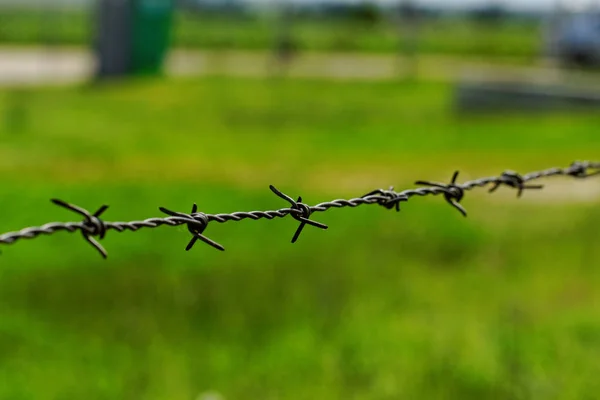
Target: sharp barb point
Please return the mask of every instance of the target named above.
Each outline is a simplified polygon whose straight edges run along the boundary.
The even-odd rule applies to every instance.
[[[459,174],[459,171],[455,171],[452,177],[451,183],[454,184],[456,183],[456,180]]]
[[[186,251],[190,251],[194,246],[198,238],[197,236],[193,236],[189,243],[188,244],[185,249]]]
[[[94,214],[94,216],[97,217],[101,216],[109,207],[108,205],[102,205]]]

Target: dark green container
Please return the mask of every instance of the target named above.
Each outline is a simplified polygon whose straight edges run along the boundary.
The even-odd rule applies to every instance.
[[[130,70],[133,75],[152,74],[157,74],[161,72],[162,66],[169,46],[173,12],[174,6],[174,0],[132,0],[132,26],[131,59]]]

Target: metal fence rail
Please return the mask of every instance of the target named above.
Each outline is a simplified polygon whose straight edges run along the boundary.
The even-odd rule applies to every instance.
[[[221,214],[208,214],[199,212],[195,203],[192,208],[191,213],[177,212],[159,206],[159,210],[169,217],[150,218],[142,221],[118,222],[107,222],[100,218],[109,206],[103,205],[93,214],[82,208],[54,198],[53,203],[79,214],[83,218],[83,222],[52,222],[39,227],[29,227],[16,232],[11,232],[0,235],[0,244],[11,244],[21,239],[30,239],[62,231],[75,232],[79,231],[85,239],[106,259],[107,255],[105,250],[95,238],[102,240],[110,229],[119,232],[128,230],[136,231],[142,228],[155,228],[165,225],[173,226],[186,225],[192,237],[185,250],[190,250],[198,239],[219,250],[224,250],[223,246],[205,236],[204,232],[210,222],[224,223],[230,221],[252,220],[282,218],[290,216],[300,223],[291,241],[295,243],[304,227],[308,225],[322,229],[328,229],[326,225],[310,219],[311,213],[328,211],[333,208],[356,207],[366,204],[375,204],[400,212],[400,203],[416,196],[443,195],[444,200],[466,217],[467,213],[460,203],[466,191],[491,186],[488,192],[493,192],[503,185],[516,189],[519,198],[524,190],[543,189],[542,185],[530,183],[540,179],[555,176],[568,176],[580,179],[600,175],[600,162],[576,161],[566,168],[553,168],[521,175],[513,171],[505,171],[500,176],[477,179],[460,184],[456,183],[459,171],[455,172],[449,184],[417,180],[416,184],[423,187],[396,192],[393,188],[375,190],[360,197],[346,200],[340,199],[325,202],[312,206],[303,203],[301,196],[296,200],[280,191],[271,185],[270,190],[279,197],[289,203],[289,207],[276,210],[225,213]]]

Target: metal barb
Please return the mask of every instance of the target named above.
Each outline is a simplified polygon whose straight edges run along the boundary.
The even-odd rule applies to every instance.
[[[597,166],[591,166],[589,162],[585,162],[575,161],[571,165],[567,170],[566,174],[576,178],[586,178],[600,174],[600,168]],[[587,170],[592,168],[593,169],[597,169],[596,171],[590,172]]]
[[[398,213],[400,210],[400,202],[404,201],[408,201],[408,196],[400,194],[394,191],[394,187],[392,186],[387,190],[381,189],[377,189],[366,194],[360,197],[364,198],[375,195],[385,196],[388,199],[378,202],[378,204],[390,210],[395,208]]]
[[[309,225],[327,230],[327,225],[309,219],[313,212],[323,212],[335,208],[357,207],[362,205],[375,204],[400,211],[399,203],[417,196],[423,196],[443,194],[446,201],[465,216],[466,212],[460,203],[466,191],[493,185],[489,191],[493,192],[501,185],[517,188],[519,197],[525,189],[542,189],[540,185],[528,184],[533,181],[554,176],[567,176],[582,179],[600,175],[600,162],[576,161],[566,168],[552,168],[522,175],[507,170],[500,177],[488,177],[457,184],[458,170],[453,175],[450,184],[437,183],[426,181],[416,181],[417,185],[426,185],[426,187],[395,192],[392,186],[389,190],[378,189],[358,198],[333,200],[312,206],[304,204],[301,197],[295,200],[271,186],[269,187],[275,194],[289,203],[291,207],[268,211],[242,211],[218,214],[198,213],[198,206],[194,204],[190,214],[171,211],[162,207],[158,209],[169,216],[162,218],[150,218],[140,221],[118,222],[106,222],[100,218],[109,206],[103,205],[93,215],[83,208],[53,198],[52,203],[76,213],[83,218],[83,222],[50,222],[41,226],[25,228],[19,231],[0,234],[0,244],[12,244],[20,240],[36,238],[43,235],[50,235],[60,231],[81,232],[85,240],[89,243],[106,259],[107,253],[95,238],[102,240],[109,229],[119,232],[134,231],[144,228],[156,228],[166,225],[171,226],[186,225],[193,237],[185,248],[188,252],[199,240],[222,251],[224,247],[203,235],[210,221],[224,223],[230,221],[254,220],[292,217],[300,222],[291,242],[295,243],[305,226]]]
[[[503,172],[499,178],[495,181],[489,191],[491,193],[495,191],[502,185],[505,185],[517,189],[517,198],[521,197],[524,190],[527,189],[543,189],[543,185],[527,185],[525,179],[519,174],[513,171],[508,170]]]
[[[163,207],[159,207],[159,210],[164,213],[171,216],[184,218],[183,219],[187,226],[188,231],[192,234],[192,238],[184,250],[188,251],[191,250],[198,239],[209,245],[219,250],[223,251],[225,250],[223,246],[202,234],[208,225],[209,220],[206,214],[197,212],[198,208],[196,203],[194,203],[190,214],[171,211]]]
[[[84,221],[81,230],[82,235],[86,241],[92,245],[101,255],[105,260],[107,257],[107,252],[100,243],[92,237],[96,235],[99,239],[103,239],[105,236],[107,228],[104,222],[99,217],[108,209],[108,205],[101,206],[94,214],[90,214],[87,210],[77,206],[58,199],[51,199],[51,202],[59,206],[67,209],[78,214],[84,218]]]
[[[269,185],[271,191],[281,198],[289,202],[291,206],[290,209],[298,211],[295,213],[291,213],[291,216],[295,219],[300,222],[300,224],[295,233],[290,243],[295,243],[303,230],[306,224],[322,229],[328,229],[328,226],[326,225],[309,219],[312,212],[310,207],[302,202],[302,197],[298,197],[298,201],[295,201],[289,196],[276,189],[273,185]]]
[[[458,178],[459,171],[455,171],[452,177],[450,184],[446,184],[427,181],[418,181],[414,184],[428,186],[439,188],[443,190],[445,200],[452,206],[456,209],[465,217],[467,216],[467,213],[460,203],[460,202],[464,196],[464,189],[460,186],[456,184],[457,176]]]

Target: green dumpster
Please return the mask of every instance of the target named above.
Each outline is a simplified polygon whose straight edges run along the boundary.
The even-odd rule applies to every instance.
[[[132,27],[130,69],[131,73],[135,75],[160,73],[169,45],[173,11],[174,5],[174,0],[132,0]]]

